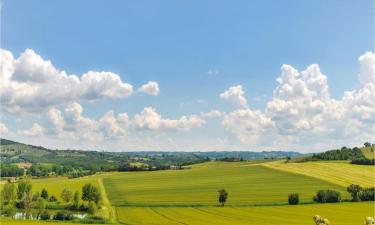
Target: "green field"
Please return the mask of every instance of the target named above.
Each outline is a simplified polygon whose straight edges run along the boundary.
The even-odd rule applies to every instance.
[[[314,194],[320,189],[334,189],[339,191],[347,198],[345,187],[303,175],[286,172],[265,167],[261,165],[242,163],[210,162],[196,166],[189,170],[175,170],[148,172],[126,173],[120,173],[110,176],[104,178],[103,181],[107,191],[109,199],[114,206],[213,206],[217,205],[217,190],[224,188],[229,192],[229,196],[227,204],[232,206],[245,205],[283,204],[287,203],[287,197],[289,193],[296,192],[300,193],[301,202],[311,202]]]
[[[332,225],[362,225],[363,221],[366,216],[373,215],[374,211],[374,205],[368,202],[366,203],[351,203],[329,204],[319,205],[315,204],[294,206],[281,206],[245,207],[187,207],[183,208],[169,207],[156,207],[152,208],[144,207],[128,207],[117,208],[117,213],[119,216],[119,221],[125,224],[134,225],[180,225],[178,224],[199,225],[213,224],[220,225],[276,225],[313,225],[312,216],[316,214],[329,218]]]
[[[357,183],[367,187],[374,183],[374,167],[368,166],[353,165],[346,162],[324,162],[286,163],[279,161],[247,161],[243,162],[213,162],[198,164],[187,170],[171,170],[147,172],[121,172],[105,173],[74,179],[68,179],[63,177],[39,179],[33,179],[33,192],[40,191],[44,187],[52,194],[60,198],[61,191],[66,187],[75,190],[80,190],[85,183],[91,183],[99,187],[103,194],[103,209],[99,211],[111,224],[116,223],[132,225],[170,225],[176,224],[202,225],[206,224],[229,225],[233,224],[274,225],[303,225],[313,224],[312,216],[317,214],[330,219],[333,225],[361,225],[366,216],[374,216],[374,202],[323,204],[306,204],[295,206],[286,205],[288,193],[299,192],[301,202],[311,203],[313,195],[320,189],[333,189],[339,191],[344,199],[351,198],[346,191],[346,186],[351,183]],[[1,224],[7,225],[30,224],[40,225],[53,224],[52,222],[11,220],[3,219]],[[217,207],[217,190],[224,188],[230,193],[225,207]]]

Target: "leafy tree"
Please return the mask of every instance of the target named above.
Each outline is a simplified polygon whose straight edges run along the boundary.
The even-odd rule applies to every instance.
[[[47,190],[44,188],[43,188],[41,192],[41,197],[46,200],[48,200],[49,195]]]
[[[46,210],[44,210],[40,215],[40,220],[49,220],[51,217],[48,211]]]
[[[16,189],[14,184],[12,183],[6,183],[3,188],[2,192],[1,193],[2,200],[4,204],[8,204],[13,202],[15,200],[16,194]]]
[[[101,199],[101,194],[99,189],[91,184],[85,184],[82,188],[82,200],[89,201],[94,201],[97,205]]]
[[[359,199],[362,201],[375,201],[375,187],[372,187],[368,188],[364,188],[360,191],[359,195]]]
[[[73,204],[76,209],[78,208],[80,196],[78,191],[77,190],[74,194],[73,200]]]
[[[314,199],[314,201],[322,203],[327,203],[340,202],[341,200],[341,196],[339,192],[332,190],[319,190],[316,195],[313,199]]]
[[[7,204],[6,207],[5,205],[1,211],[3,215],[4,214],[5,216],[12,217],[15,215],[16,211],[16,209],[13,204]]]
[[[291,193],[293,194],[289,194],[288,199],[288,203],[291,205],[297,205],[299,202],[299,194],[297,193]]]
[[[371,143],[369,142],[365,142],[364,145],[366,147],[371,147]]]
[[[66,202],[70,202],[73,196],[73,192],[69,189],[68,188],[64,188],[61,194],[61,198]]]
[[[218,200],[221,205],[221,206],[225,206],[224,205],[228,197],[228,193],[225,189],[222,189],[218,190],[219,194],[219,198]]]
[[[359,194],[362,189],[359,185],[351,184],[351,185],[347,187],[347,191],[351,194],[352,198],[352,201],[359,201]]]
[[[95,203],[96,202],[90,201],[88,207],[88,212],[91,214],[95,214],[97,210],[97,207]]]
[[[53,195],[51,195],[49,199],[50,202],[57,202],[57,198]]]
[[[28,180],[22,180],[18,183],[17,190],[17,198],[20,200],[22,200],[26,195],[30,194],[32,189],[32,185],[30,181]]]
[[[32,199],[33,202],[37,201],[40,197],[40,196],[39,192],[37,192],[33,194]]]
[[[41,198],[38,198],[38,201],[37,199],[35,207],[38,211],[38,217],[44,212],[46,208],[46,204],[45,199]]]

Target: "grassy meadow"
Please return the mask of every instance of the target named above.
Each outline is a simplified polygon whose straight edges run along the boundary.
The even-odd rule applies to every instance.
[[[44,187],[52,194],[59,198],[62,190],[67,187],[73,190],[80,190],[84,184],[91,183],[100,188],[103,195],[103,209],[99,212],[107,218],[109,224],[152,225],[186,224],[195,225],[214,224],[221,225],[242,224],[265,225],[305,225],[313,224],[312,216],[318,214],[329,219],[333,225],[361,225],[366,216],[374,216],[374,206],[373,202],[322,204],[313,203],[312,198],[318,189],[331,189],[339,191],[344,199],[351,198],[346,191],[347,184],[355,183],[364,186],[371,186],[374,182],[374,167],[368,166],[353,165],[345,161],[324,162],[286,163],[282,161],[246,161],[242,162],[210,162],[194,165],[191,169],[181,170],[170,170],[147,172],[120,172],[104,173],[73,179],[69,179],[61,177],[37,179],[32,179],[33,192],[40,192]],[[1,224],[5,225],[32,224],[38,225],[53,224],[52,222],[12,220],[2,218]],[[218,207],[217,196],[217,189],[225,188],[230,193],[225,207]],[[299,192],[301,205],[291,206],[287,204],[287,195],[293,192]],[[63,223],[69,225],[72,223]]]

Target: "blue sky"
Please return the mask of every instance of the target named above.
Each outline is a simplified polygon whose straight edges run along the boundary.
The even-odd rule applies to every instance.
[[[276,80],[280,75],[280,66],[287,64],[300,71],[305,70],[310,64],[317,64],[328,80],[330,98],[340,101],[345,91],[359,90],[361,86],[358,77],[360,70],[357,58],[369,51],[373,51],[374,29],[373,0],[358,1],[299,1],[295,0],[279,1],[84,1],[11,1],[3,0],[1,16],[1,48],[11,52],[16,60],[26,49],[31,49],[45,60],[50,60],[55,68],[79,77],[88,71],[109,71],[119,75],[122,81],[131,84],[135,90],[128,98],[107,98],[94,101],[75,100],[84,108],[83,115],[88,118],[97,119],[110,109],[116,114],[126,112],[130,119],[146,107],[152,107],[164,118],[175,119],[185,115],[196,115],[213,110],[228,113],[239,110],[219,95],[233,86],[241,85],[248,105],[241,110],[261,111],[273,120],[272,113],[267,112],[267,105],[274,97],[274,91],[278,84]],[[253,149],[257,150],[285,148],[299,150],[311,142],[321,142],[310,151],[332,146],[331,140],[324,140],[319,137],[292,137],[275,122],[275,132],[282,136],[286,133],[292,141],[282,144],[260,144],[255,141],[239,141],[238,134],[223,124],[225,118],[219,117],[209,121],[205,119],[205,125],[180,132],[163,130],[163,149],[167,148],[172,139],[176,150],[203,149]],[[108,144],[87,143],[81,139],[64,146],[67,140],[45,141],[49,133],[43,133],[42,137],[22,135],[18,129],[26,129],[36,122],[47,130],[43,109],[37,113],[13,112],[4,106],[2,120],[9,133],[4,135],[31,142],[41,142],[47,146],[70,147],[93,146],[97,148],[107,148],[114,141],[108,140]],[[149,81],[156,81],[161,92],[156,96],[141,93],[136,90]],[[151,140],[149,145],[132,145],[120,138],[115,150],[153,148],[155,140]],[[365,133],[354,139],[342,137],[338,134],[329,134],[340,139],[334,147],[343,144],[357,144],[367,137]],[[127,138],[137,135],[155,136],[156,130],[139,129],[135,132],[130,129],[127,133]],[[45,110],[55,107],[62,112],[70,100],[60,104],[46,106]],[[211,147],[210,143],[217,143],[216,139],[225,140],[222,146]],[[192,146],[185,145],[184,138],[196,143]],[[10,121],[19,119],[17,126]],[[208,74],[210,70],[215,74]]]

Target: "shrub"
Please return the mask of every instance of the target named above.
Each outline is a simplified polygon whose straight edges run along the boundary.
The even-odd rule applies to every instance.
[[[297,205],[299,202],[299,194],[297,193],[291,193],[293,194],[289,194],[288,199],[288,203],[291,205]]]
[[[53,219],[56,220],[64,220],[65,216],[65,213],[63,211],[59,211],[54,215]]]
[[[95,203],[96,202],[90,201],[88,207],[88,213],[93,214],[95,214],[97,210],[97,207]]]
[[[360,191],[358,195],[359,195],[359,199],[362,201],[375,201],[375,187],[371,187],[369,188],[364,188]]]
[[[51,216],[47,210],[43,211],[40,215],[40,220],[48,220],[52,217]]]
[[[13,204],[7,204],[9,205],[5,205],[3,209],[1,211],[2,214],[9,217],[13,217],[15,215],[16,211],[15,206],[14,208]]]
[[[51,195],[49,199],[50,202],[57,202],[57,198],[53,195]]]
[[[41,197],[45,199],[46,200],[48,200],[49,195],[47,190],[43,188],[41,192]]]
[[[317,196],[314,196],[313,200],[317,202],[323,203],[327,203],[340,202],[341,200],[341,196],[339,192],[332,190],[319,190],[316,195]]]

